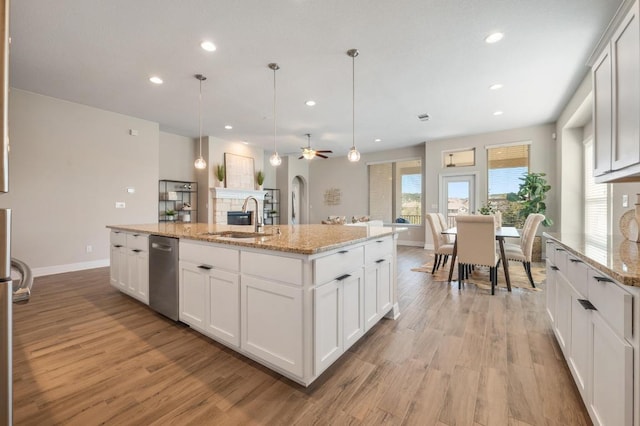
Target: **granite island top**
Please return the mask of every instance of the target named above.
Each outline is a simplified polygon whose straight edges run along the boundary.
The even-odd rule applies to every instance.
[[[611,277],[624,285],[640,287],[640,244],[628,240],[620,236],[608,236],[606,241],[602,238],[597,238],[584,234],[575,234],[544,232],[543,236],[558,242],[576,256],[595,268]]]
[[[302,254],[314,254],[335,249],[344,246],[404,231],[407,228],[394,226],[387,227],[377,226],[368,226],[322,225],[318,224],[265,226],[264,235],[254,238],[226,238],[213,234],[231,231],[240,232],[253,232],[253,225],[215,225],[203,223],[176,223],[165,222],[161,223],[132,225],[107,225],[108,229],[135,232],[216,243]]]

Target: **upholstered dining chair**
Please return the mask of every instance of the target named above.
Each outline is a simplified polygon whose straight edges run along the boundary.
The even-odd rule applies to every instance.
[[[532,276],[531,269],[532,252],[534,240],[537,230],[541,222],[545,219],[544,215],[535,213],[537,214],[531,214],[527,217],[523,226],[521,237],[521,242],[519,245],[515,244],[505,244],[505,254],[507,261],[511,260],[521,262],[528,277],[531,286],[535,288],[535,284]]]
[[[470,266],[484,266],[489,267],[491,284],[491,295],[495,294],[495,288],[497,284],[498,268],[500,261],[500,257],[496,249],[496,241],[495,220],[494,216],[484,215],[462,215],[456,217],[457,237],[458,283],[459,290],[467,274],[466,273]]]
[[[441,213],[436,213],[441,229],[445,230],[451,227],[447,223],[445,216]],[[445,242],[453,244],[454,242],[455,236],[453,235],[445,235]]]
[[[428,222],[431,229],[434,248],[434,262],[432,270],[432,274],[442,265],[443,267],[447,263],[449,256],[453,254],[453,244],[449,242],[447,236],[441,233],[443,231],[436,213],[427,213],[426,216]]]

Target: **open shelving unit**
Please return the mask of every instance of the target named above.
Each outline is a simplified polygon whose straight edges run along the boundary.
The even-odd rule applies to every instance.
[[[280,189],[264,188],[265,193],[263,209],[263,217],[265,225],[280,225]]]
[[[197,210],[197,182],[182,181],[174,180],[159,180],[158,222],[190,222],[197,223],[198,219]],[[174,216],[166,213],[171,211],[175,212]]]

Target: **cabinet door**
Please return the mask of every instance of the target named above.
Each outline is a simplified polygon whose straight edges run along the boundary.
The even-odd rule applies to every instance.
[[[318,375],[336,360],[338,359],[343,352],[343,329],[341,316],[342,308],[342,289],[339,281],[335,280],[331,282],[318,287],[314,289],[314,346],[315,350],[314,359],[314,374]]]
[[[558,272],[556,274],[556,320],[554,326],[554,330],[559,344],[566,358],[568,355],[568,347],[570,343],[571,334],[571,310],[572,306],[571,291],[570,285],[562,273]]]
[[[144,303],[148,304],[148,254],[145,252],[138,249],[133,250],[127,249],[128,254],[127,257],[127,284],[126,291],[132,296]]]
[[[552,324],[555,326],[556,304],[557,293],[556,286],[556,276],[557,268],[555,265],[551,264],[549,260],[547,260],[546,269],[546,309]]]
[[[592,75],[592,80],[594,96],[593,114],[594,120],[594,176],[600,176],[611,171],[612,125],[612,80],[611,59],[610,50],[606,49],[601,55],[593,66]]]
[[[611,45],[612,52],[613,88],[614,98],[613,109],[614,125],[612,151],[612,170],[618,170],[631,165],[640,163],[640,29],[638,13],[638,2],[636,2],[612,38]]]
[[[393,307],[393,289],[392,282],[393,284],[391,261],[389,258],[377,262],[378,266],[378,310],[381,317],[387,313]]]
[[[124,247],[111,245],[110,250],[110,284],[114,287],[120,289],[121,268],[126,268],[126,256],[124,259],[125,264],[121,258],[120,252]]]
[[[593,336],[592,345],[593,360],[591,367],[591,384],[590,411],[592,411],[595,423],[603,426],[614,425],[631,425],[633,417],[633,347],[617,336],[601,317],[598,312],[593,312],[592,317],[592,332]]]
[[[205,331],[207,296],[206,298],[207,283],[209,275],[207,270],[200,269],[196,265],[185,262],[180,262],[179,287],[179,320],[201,331]]]
[[[584,399],[586,394],[588,375],[588,366],[591,342],[590,338],[591,316],[590,312],[578,302],[581,298],[577,293],[572,291],[571,298],[571,342],[569,346],[569,352],[568,361],[570,366],[577,386]]]
[[[358,340],[363,335],[365,330],[364,323],[364,281],[362,271],[360,270],[339,281],[342,287],[343,299],[343,332],[344,350],[346,350]]]
[[[378,299],[379,295],[378,287],[380,283],[379,280],[380,271],[377,265],[370,265],[365,269],[364,290],[364,305],[365,327],[365,331],[369,330],[374,325],[375,325],[380,318],[379,303]]]
[[[243,350],[281,369],[298,377],[303,377],[303,343],[302,326],[303,322],[302,289],[294,286],[278,283],[244,275],[242,275],[241,284],[241,303],[242,333],[241,346]]]
[[[240,295],[239,278],[238,274],[224,271],[215,270],[211,270],[208,279],[207,325],[206,330],[207,334],[214,338],[224,341],[236,347],[240,346]]]

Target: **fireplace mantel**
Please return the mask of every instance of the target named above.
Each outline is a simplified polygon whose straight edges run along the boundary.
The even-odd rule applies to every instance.
[[[263,201],[266,191],[253,190],[241,189],[234,189],[218,187],[210,188],[212,198],[217,199],[241,199],[243,200],[250,196],[256,197],[255,198],[260,201]]]

